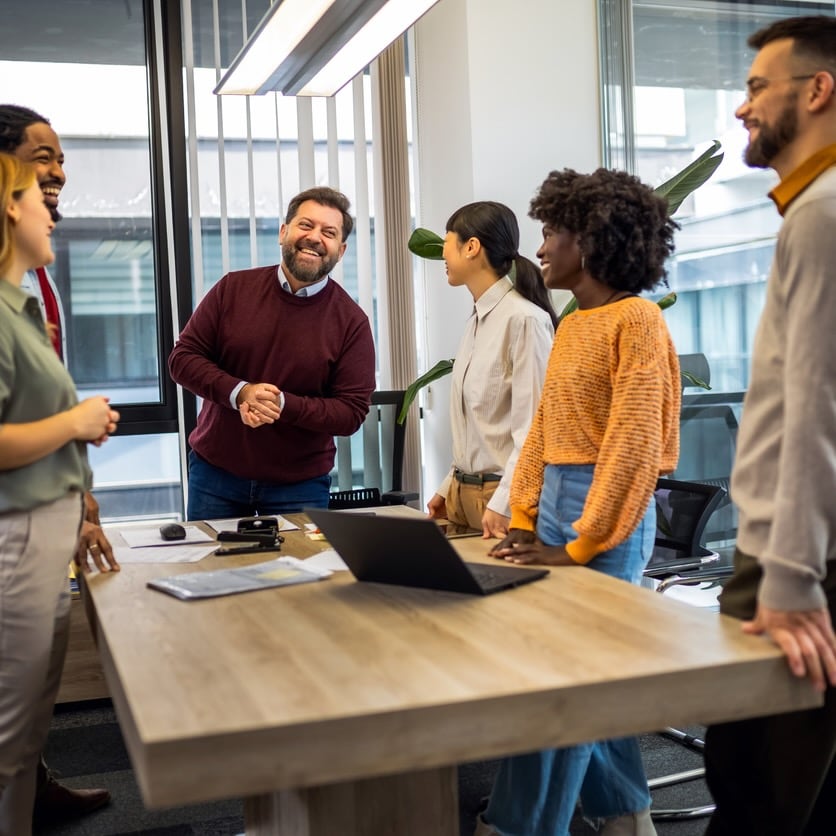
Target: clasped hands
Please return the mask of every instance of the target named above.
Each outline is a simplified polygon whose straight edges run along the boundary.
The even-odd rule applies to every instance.
[[[281,392],[275,385],[268,383],[248,383],[241,389],[236,398],[240,416],[243,423],[248,426],[254,428],[275,423],[281,414],[280,399]]]

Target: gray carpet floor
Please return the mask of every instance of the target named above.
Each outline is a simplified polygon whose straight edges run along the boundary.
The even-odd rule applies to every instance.
[[[40,826],[35,836],[127,836],[132,833],[153,836],[235,836],[243,831],[243,809],[239,799],[153,811],[144,809],[112,707],[108,701],[59,707],[54,716],[46,749],[46,759],[51,769],[60,774],[62,782],[75,787],[105,786],[110,790],[113,798],[109,806],[71,823]],[[459,772],[461,836],[472,836],[474,818],[483,798],[489,793],[496,766],[495,761],[461,765]],[[647,735],[640,739],[648,777],[695,768],[701,765],[701,756],[657,735]],[[689,807],[711,802],[703,780],[654,791],[654,807]],[[658,836],[702,836],[708,819],[678,822],[656,822]],[[572,823],[571,836],[593,836],[594,832],[578,815]],[[700,733],[701,729],[688,729],[693,733]]]

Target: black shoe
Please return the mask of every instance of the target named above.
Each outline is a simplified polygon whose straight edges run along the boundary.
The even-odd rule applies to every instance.
[[[41,759],[38,767],[36,792],[34,808],[34,820],[40,822],[58,822],[83,816],[108,804],[111,798],[110,792],[105,788],[82,789],[73,789],[59,783]]]

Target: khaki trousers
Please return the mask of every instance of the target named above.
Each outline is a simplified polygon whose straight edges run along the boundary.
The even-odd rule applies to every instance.
[[[482,519],[488,503],[499,485],[498,481],[485,482],[481,485],[464,484],[453,478],[446,501],[447,516],[451,529],[451,533],[464,533],[468,530],[482,531]]]
[[[69,593],[68,566],[75,550],[82,518],[82,496],[75,492],[28,512],[8,512],[0,515],[0,836],[31,836],[36,768],[48,731],[65,657],[69,630]]]

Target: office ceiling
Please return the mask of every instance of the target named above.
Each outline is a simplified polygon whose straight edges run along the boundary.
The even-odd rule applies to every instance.
[[[752,56],[744,41],[751,32],[802,4],[804,13],[833,13],[833,2],[788,3],[765,0],[757,3],[726,0],[674,0],[637,0],[635,13],[636,83],[642,86],[662,86],[710,89],[740,89]],[[142,18],[143,8],[150,0],[2,0],[3,24],[0,28],[0,59],[26,61],[139,65],[145,63]],[[221,66],[228,66],[245,41],[240,6],[247,5],[247,32],[252,32],[268,7],[271,0],[249,0],[245,3],[219,0]],[[213,0],[190,0],[193,30],[199,33],[194,42],[195,65],[215,67]],[[175,5],[180,0],[161,0]]]

